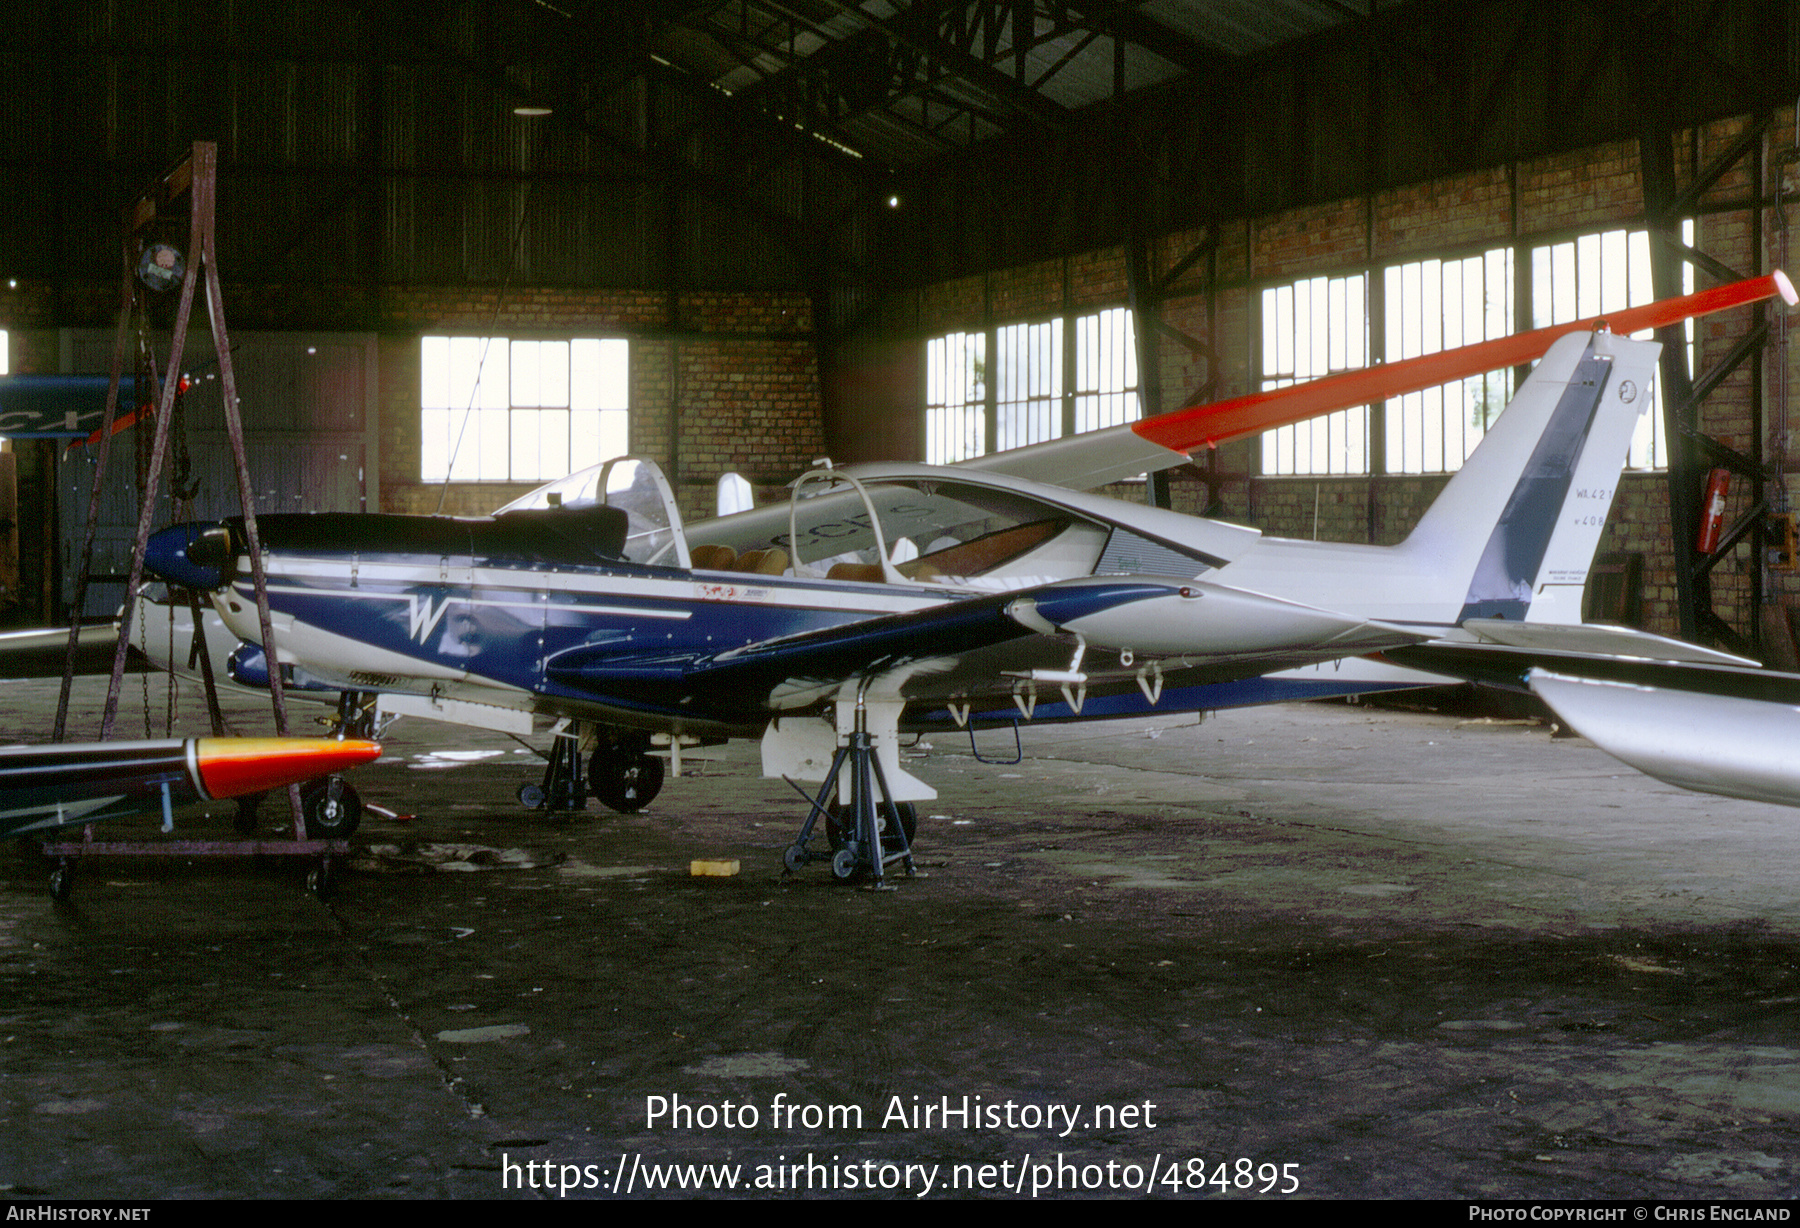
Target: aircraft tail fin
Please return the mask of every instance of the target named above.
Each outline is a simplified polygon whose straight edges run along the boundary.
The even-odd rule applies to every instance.
[[[1457,623],[1472,618],[1578,623],[1586,578],[1611,506],[1639,415],[1655,401],[1651,393],[1661,346],[1600,331],[1558,339],[1401,547],[1443,576],[1469,577]]]

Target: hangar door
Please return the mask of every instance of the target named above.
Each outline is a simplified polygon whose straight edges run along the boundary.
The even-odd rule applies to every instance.
[[[361,511],[379,507],[376,414],[376,342],[373,334],[311,334],[238,331],[231,334],[232,357],[257,513],[313,511]],[[191,380],[178,425],[185,440],[193,517],[202,519],[241,514],[215,359],[210,335],[203,328],[189,332],[181,366]],[[148,419],[115,437],[102,501],[84,617],[111,616],[122,603],[140,505],[140,455],[147,460],[155,423]],[[58,523],[63,606],[73,601],[98,446],[62,452],[58,465]],[[96,330],[68,330],[63,336],[62,369],[68,373],[108,373],[112,359],[114,335]],[[169,466],[158,488],[154,528],[174,522]],[[166,333],[155,340],[160,362],[169,350]],[[177,456],[180,439],[171,436],[171,459]]]

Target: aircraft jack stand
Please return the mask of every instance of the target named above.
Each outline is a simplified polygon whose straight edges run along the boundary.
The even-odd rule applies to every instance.
[[[551,753],[541,785],[523,785],[516,794],[521,804],[530,809],[543,809],[550,815],[582,813],[587,809],[588,788],[581,752],[581,737],[578,729],[567,733],[559,733],[554,737]]]
[[[825,855],[811,852],[807,847],[820,817],[824,816],[833,850],[830,859],[834,877],[845,882],[867,872],[873,890],[891,890],[885,880],[886,866],[900,861],[908,878],[919,876],[912,854],[911,842],[916,826],[916,809],[911,803],[893,801],[867,726],[864,708],[859,700],[856,710],[856,727],[847,743],[838,749],[824,783],[816,796],[809,798],[810,812],[795,842],[783,854],[784,873],[791,875],[813,860],[826,860]],[[839,787],[840,773],[847,765],[851,773],[851,801],[846,808],[828,800]]]

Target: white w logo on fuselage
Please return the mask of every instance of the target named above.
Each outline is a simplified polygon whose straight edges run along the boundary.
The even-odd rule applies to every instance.
[[[443,619],[451,599],[448,593],[434,603],[430,595],[409,594],[407,598],[409,605],[409,638],[423,644]]]

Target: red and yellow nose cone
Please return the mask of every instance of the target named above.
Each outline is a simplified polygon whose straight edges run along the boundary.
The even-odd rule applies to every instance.
[[[338,772],[377,759],[382,748],[372,741],[319,738],[203,738],[196,741],[196,765],[201,784],[212,798],[223,798],[272,789]]]

